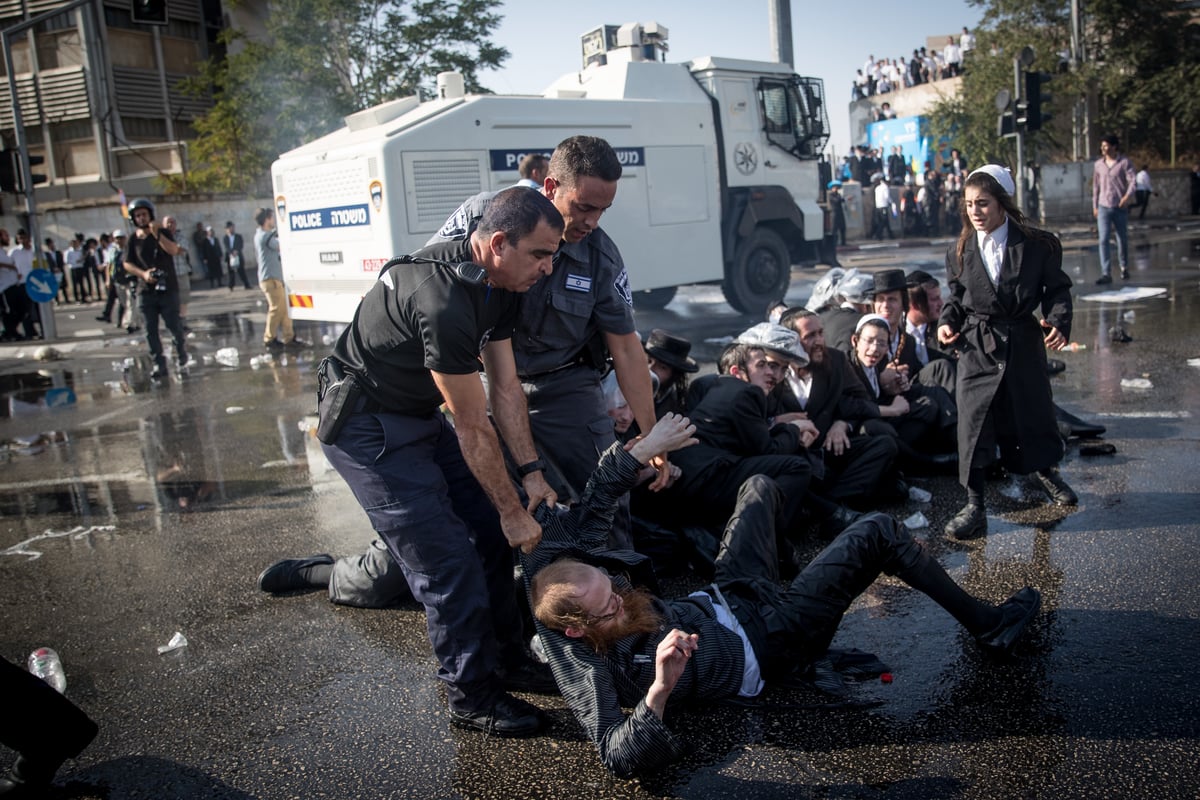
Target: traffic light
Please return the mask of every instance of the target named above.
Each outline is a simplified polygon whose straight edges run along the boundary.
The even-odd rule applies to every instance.
[[[32,172],[32,169],[36,166],[44,163],[45,157],[38,155],[29,155],[28,161],[31,172],[30,174],[31,184],[37,186],[48,181],[47,175],[42,173]],[[17,172],[18,184],[20,184],[23,173],[18,168]]]
[[[997,138],[1009,138],[1016,136],[1016,129],[1013,111],[1004,111],[998,116],[997,133]]]
[[[160,25],[164,26],[168,24],[167,11],[167,0],[131,0],[131,12],[132,22],[150,25]]]
[[[1051,115],[1043,110],[1043,105],[1050,103],[1051,95],[1042,88],[1054,78],[1051,74],[1043,72],[1025,72],[1025,126],[1027,131],[1035,131],[1040,129],[1045,121],[1051,120]]]
[[[0,192],[10,192],[14,193],[18,191],[17,179],[17,175],[19,171],[16,156],[16,151],[8,150],[4,150],[0,152]]]

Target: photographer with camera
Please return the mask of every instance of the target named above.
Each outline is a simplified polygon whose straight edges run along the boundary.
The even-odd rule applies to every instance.
[[[158,329],[160,317],[173,336],[179,368],[183,368],[188,360],[179,309],[179,286],[172,258],[183,249],[173,241],[170,232],[155,223],[154,207],[148,200],[139,198],[130,204],[129,213],[135,229],[125,253],[124,270],[138,277],[138,297],[146,328],[146,339],[156,366],[151,378],[159,379],[167,377],[167,366]]]

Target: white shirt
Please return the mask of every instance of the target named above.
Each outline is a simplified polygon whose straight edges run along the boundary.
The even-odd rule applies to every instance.
[[[17,268],[20,276],[20,282],[24,282],[26,278],[33,268],[34,256],[33,251],[19,245],[8,252],[9,256]]]
[[[922,365],[928,364],[929,358],[925,337],[925,332],[928,324],[915,325],[906,318],[906,332],[913,340],[917,357]]]
[[[889,208],[891,201],[890,189],[886,183],[881,181],[874,189],[874,196],[876,209],[885,211]]]
[[[786,375],[786,379],[798,401],[801,409],[806,409],[812,386],[812,375],[810,371],[804,376],[797,375],[794,370],[789,369]]]
[[[975,39],[974,35],[968,32],[964,32],[960,38],[959,43],[960,50],[964,53],[973,49],[975,44]]]
[[[0,269],[0,292],[4,291],[19,283],[21,277],[17,271],[13,269]],[[10,265],[14,265],[14,260],[0,247],[0,264]]]
[[[976,231],[977,241],[981,255],[993,284],[998,285],[1006,246],[1009,222],[1007,216],[1004,222],[990,233]]]
[[[67,268],[78,268],[82,267],[83,261],[83,254],[81,249],[74,247],[69,247],[64,253],[64,262]]]
[[[1147,170],[1141,170],[1136,173],[1135,180],[1135,190],[1142,191],[1152,191],[1151,178]]]

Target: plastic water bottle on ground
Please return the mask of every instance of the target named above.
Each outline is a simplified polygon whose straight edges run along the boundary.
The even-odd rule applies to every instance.
[[[930,502],[932,498],[931,493],[925,490],[915,486],[909,486],[909,499],[915,502],[924,504]]]
[[[223,366],[236,367],[239,365],[239,353],[237,349],[232,347],[218,349],[214,356],[217,363]]]
[[[59,657],[55,650],[44,646],[33,651],[28,658],[28,669],[30,673],[40,678],[60,693],[65,693],[67,683],[64,671]]]
[[[927,527],[930,523],[923,513],[917,512],[902,521],[904,525],[911,530],[918,530]]]
[[[180,650],[188,646],[188,641],[182,632],[176,631],[175,633],[166,645],[157,646],[157,652],[161,655]]]

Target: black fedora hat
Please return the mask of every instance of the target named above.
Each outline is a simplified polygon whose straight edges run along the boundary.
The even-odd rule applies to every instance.
[[[689,356],[691,344],[687,339],[674,336],[660,329],[652,329],[645,343],[645,351],[655,359],[675,369],[690,373],[698,372],[699,367],[696,361]]]
[[[899,269],[890,269],[875,273],[873,290],[875,294],[886,292],[895,291],[905,292],[907,288],[907,283],[905,273]]]

